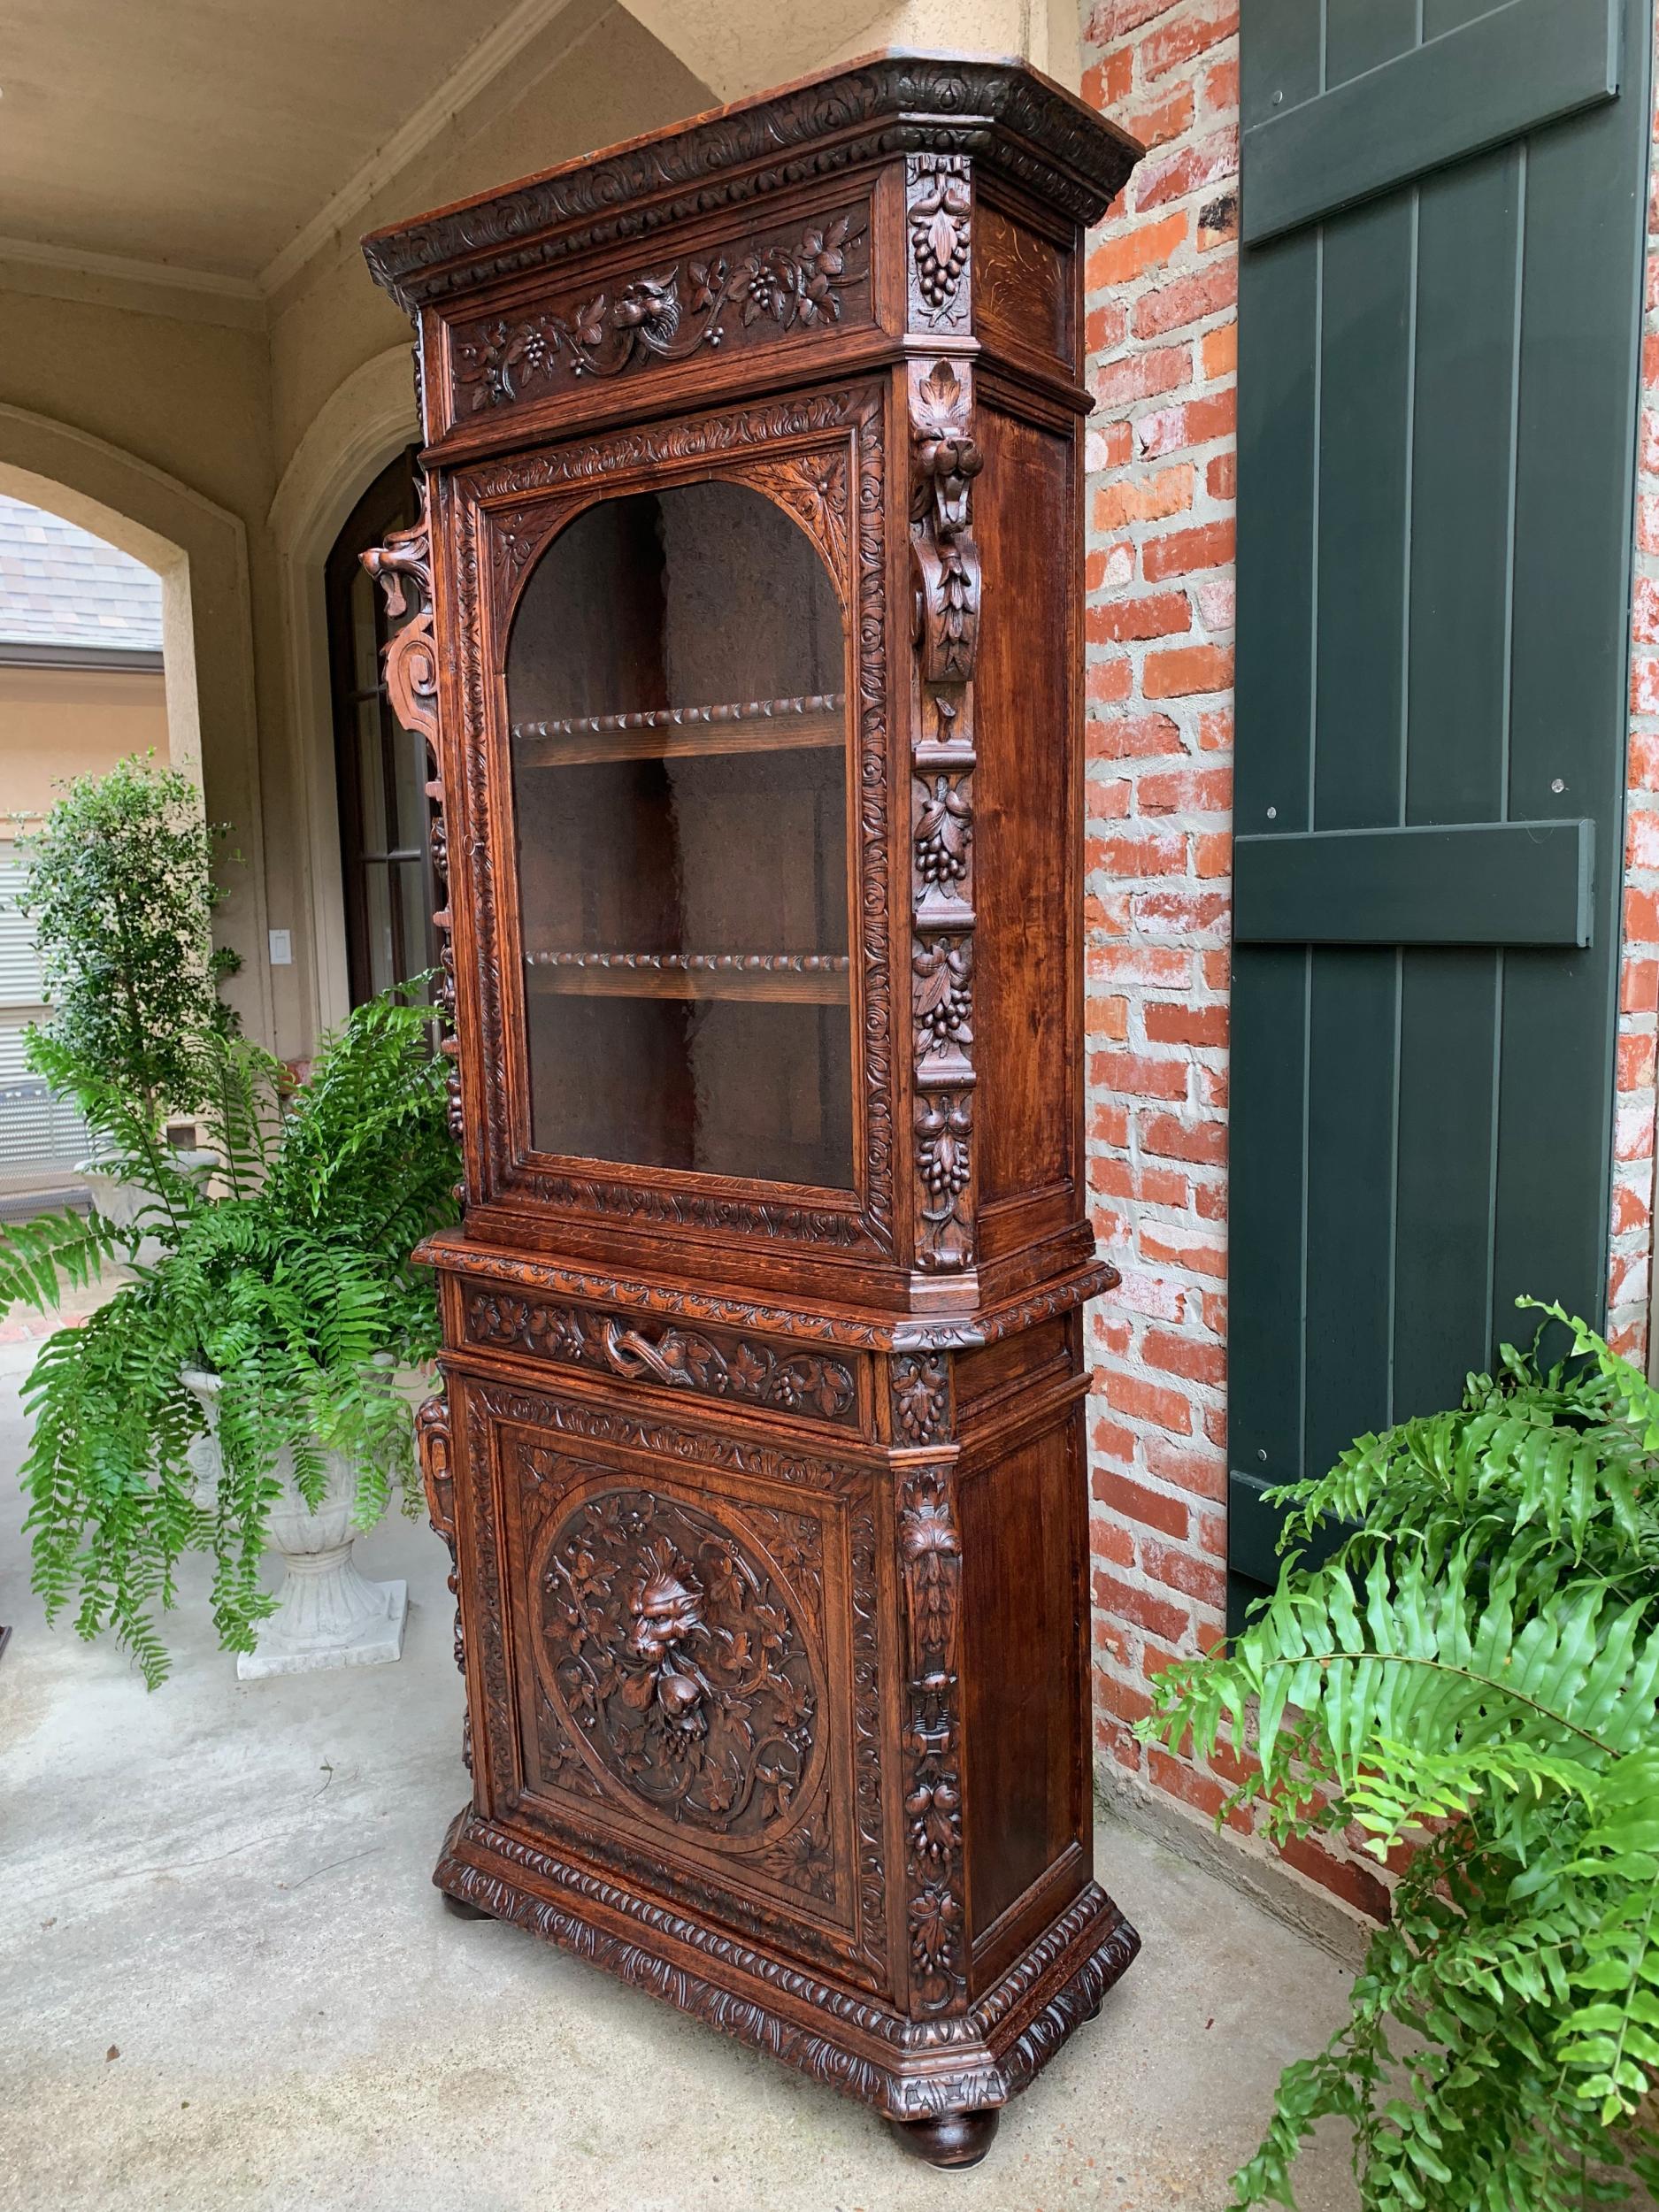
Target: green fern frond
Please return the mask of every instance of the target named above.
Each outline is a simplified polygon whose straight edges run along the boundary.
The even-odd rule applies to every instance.
[[[57,1310],[66,1290],[85,1287],[125,1246],[122,1233],[95,1210],[84,1215],[69,1211],[40,1215],[20,1223],[0,1225],[0,1318],[13,1306],[25,1303],[44,1312]]]
[[[1291,2174],[1299,2147],[1326,2116],[1348,2125],[1364,2212],[1569,2212],[1628,2194],[1621,2176],[1659,2170],[1645,2095],[1659,2070],[1659,1394],[1579,1321],[1547,1306],[1572,1342],[1567,1360],[1549,1368],[1507,1347],[1497,1376],[1471,1376],[1463,1407],[1357,1440],[1327,1477],[1288,1490],[1287,1543],[1302,1544],[1326,1515],[1358,1524],[1322,1565],[1288,1559],[1277,1590],[1230,1648],[1161,1675],[1143,1734],[1210,1753],[1222,1739],[1254,1747],[1258,1765],[1228,1802],[1261,1808],[1269,1833],[1282,1839],[1353,1827],[1379,1859],[1405,1841],[1414,1847],[1352,1995],[1349,2020],[1325,2053],[1286,2070],[1265,2140],[1235,2180],[1235,2207],[1294,2203]]]
[[[132,1260],[124,1286],[81,1328],[61,1332],[45,1345],[24,1390],[35,1423],[24,1477],[36,1584],[50,1617],[71,1611],[81,1634],[115,1633],[153,1686],[165,1675],[166,1655],[156,1623],[176,1601],[176,1563],[190,1548],[212,1555],[212,1617],[226,1647],[246,1651],[271,1605],[258,1568],[284,1455],[307,1502],[321,1502],[327,1450],[342,1454],[352,1470],[356,1524],[371,1527],[393,1497],[416,1494],[412,1418],[393,1371],[430,1360],[439,1340],[434,1286],[409,1259],[418,1238],[453,1218],[458,1159],[448,1126],[442,1070],[432,1062],[425,1013],[397,1002],[359,1008],[319,1056],[313,1079],[283,1103],[279,1065],[234,1035],[210,1035],[192,1048],[224,1195],[203,1191],[112,1100],[106,1118],[132,1141],[114,1171],[157,1194],[150,1219],[163,1248],[156,1261]],[[12,1278],[43,1302],[104,1253],[110,1231],[94,1219],[0,1234],[0,1286]],[[199,1405],[180,1379],[184,1368],[204,1368],[220,1377],[217,1435],[224,1469],[210,1511],[197,1504],[188,1453],[204,1426]]]

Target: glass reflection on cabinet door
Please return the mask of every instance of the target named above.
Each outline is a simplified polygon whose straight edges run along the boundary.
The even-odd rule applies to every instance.
[[[842,1190],[853,1187],[845,634],[836,589],[811,541],[781,509],[749,487],[717,480],[603,500],[570,522],[541,556],[518,604],[507,660],[534,1149],[544,1153]]]

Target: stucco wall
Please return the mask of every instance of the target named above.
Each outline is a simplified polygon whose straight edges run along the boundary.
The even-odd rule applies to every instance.
[[[213,620],[197,626],[196,680],[205,703],[229,695],[250,666],[257,739],[245,763],[257,790],[245,788],[221,715],[204,703],[201,736],[204,789],[209,815],[231,820],[253,864],[232,888],[226,934],[249,963],[242,1010],[250,1028],[290,1058],[311,1050],[322,995],[314,950],[314,852],[333,833],[332,741],[314,685],[302,688],[294,673],[282,508],[273,509],[283,475],[307,431],[362,365],[410,341],[407,322],[370,282],[356,242],[361,231],[708,106],[710,92],[626,12],[603,0],[577,0],[377,193],[344,234],[332,238],[265,304],[0,262],[0,472],[12,464],[45,477],[28,495],[51,506],[50,482],[65,485],[64,511],[89,501],[121,516],[134,513],[128,457],[232,518],[247,548],[244,610],[231,593]],[[415,431],[411,376],[406,418],[388,423],[380,451],[352,450],[336,503],[342,515],[384,459]],[[269,969],[264,932],[271,926],[291,932],[294,964]],[[189,677],[169,644],[169,681]],[[215,580],[197,573],[198,595]]]
[[[572,0],[499,78],[457,113],[442,134],[380,188],[345,234],[332,239],[271,300],[272,434],[279,476],[328,395],[367,359],[411,336],[406,318],[369,280],[357,242],[362,233],[680,119],[711,104],[710,91],[623,9],[603,0]]]
[[[81,775],[103,772],[127,756],[153,752],[158,764],[168,760],[168,732],[164,680],[160,672],[0,665],[0,835],[10,832],[17,822],[42,815],[53,803],[55,784]]]

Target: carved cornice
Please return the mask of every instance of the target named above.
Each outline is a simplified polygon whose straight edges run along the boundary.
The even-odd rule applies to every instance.
[[[373,277],[412,315],[419,305],[626,238],[644,238],[679,220],[757,200],[769,193],[891,155],[963,155],[1033,189],[1082,225],[1096,221],[1123,185],[1139,150],[1132,140],[1073,97],[1019,63],[888,53],[872,57],[772,96],[563,166],[498,193],[370,234],[363,248]]]

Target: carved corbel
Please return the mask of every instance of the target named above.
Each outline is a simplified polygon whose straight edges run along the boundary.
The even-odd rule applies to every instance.
[[[419,1406],[416,1419],[417,1446],[431,1525],[449,1548],[453,1561],[455,1540],[454,1497],[451,1460],[451,1440],[446,1397],[442,1386]]]
[[[434,777],[438,776],[437,665],[434,630],[429,522],[426,486],[422,478],[420,518],[411,528],[392,533],[385,545],[367,549],[361,557],[364,568],[382,588],[389,617],[402,623],[385,649],[385,674],[392,709],[401,726],[426,741]],[[419,603],[411,613],[411,585]]]
[[[971,430],[972,392],[965,366],[960,376],[949,360],[941,360],[924,374],[921,364],[912,369],[910,411],[915,466],[912,496],[912,552],[916,575],[918,628],[924,680],[933,683],[967,683],[973,675],[980,592],[979,561],[970,532],[971,483],[982,466],[982,456]]]

